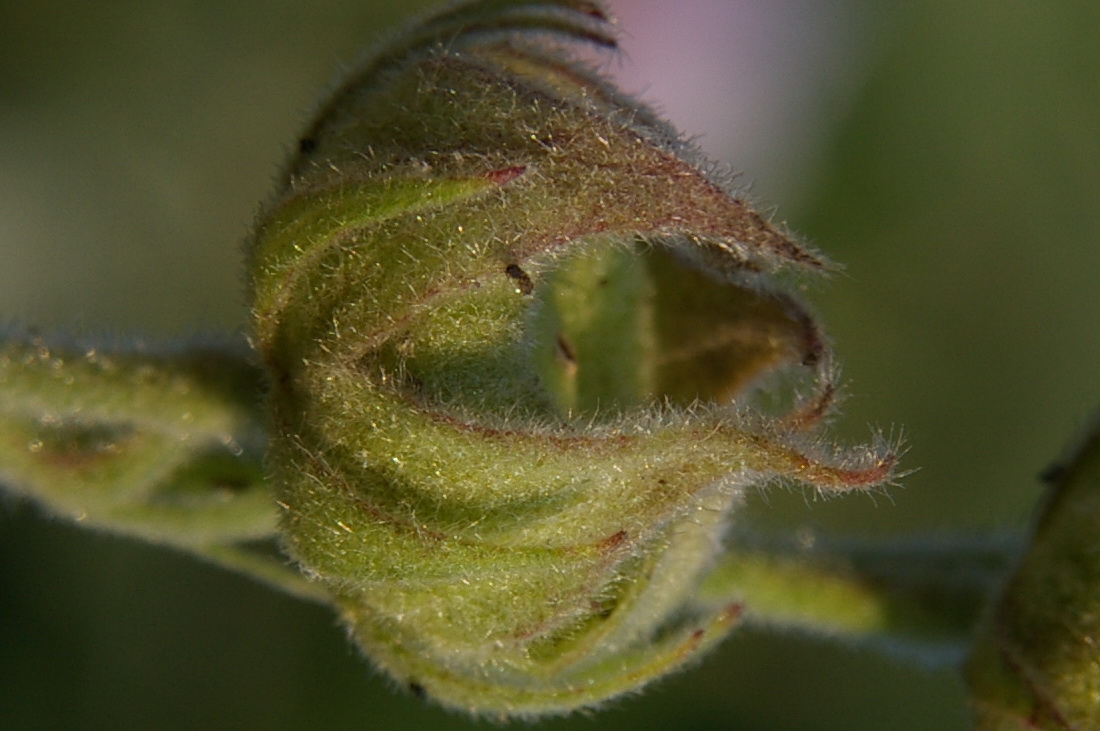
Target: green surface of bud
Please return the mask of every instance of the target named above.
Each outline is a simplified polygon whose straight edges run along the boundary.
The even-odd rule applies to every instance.
[[[1050,488],[1027,551],[986,618],[974,644],[967,670],[978,729],[994,731],[1091,729],[1100,728],[1100,430],[1095,425],[1070,460],[1050,473]]]
[[[249,252],[255,340],[268,374],[272,424],[269,464],[275,478],[286,549],[335,598],[356,640],[377,664],[406,686],[454,708],[501,717],[567,712],[630,691],[687,661],[737,623],[743,606],[699,599],[701,584],[723,550],[723,536],[746,487],[787,480],[830,492],[868,489],[890,479],[894,457],[886,450],[823,448],[817,430],[834,393],[830,354],[816,321],[775,276],[783,270],[813,274],[829,267],[699,165],[697,154],[668,127],[570,57],[564,43],[615,45],[610,22],[599,4],[582,0],[523,2],[486,1],[456,6],[416,26],[387,46],[338,88],[301,141],[275,199],[262,214]]]

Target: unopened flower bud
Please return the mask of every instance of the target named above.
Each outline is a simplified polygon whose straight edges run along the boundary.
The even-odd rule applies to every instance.
[[[615,45],[601,5],[585,0],[543,2],[480,2],[452,8],[396,39],[339,88],[302,139],[279,192],[258,223],[250,261],[256,342],[269,375],[273,425],[270,452],[288,551],[335,596],[355,638],[379,666],[417,692],[473,713],[520,715],[563,712],[627,692],[683,663],[735,625],[741,607],[696,603],[696,591],[747,486],[793,480],[829,492],[862,489],[889,479],[893,457],[870,448],[848,453],[822,449],[815,431],[833,396],[831,355],[815,318],[772,277],[781,269],[814,273],[828,266],[699,166],[697,153],[648,111],[625,98],[547,39]]]
[[[1064,465],[1050,470],[1048,495],[1034,527],[1026,552],[987,614],[979,632],[966,668],[978,730],[1027,730],[1100,729],[1100,430],[1096,423]]]

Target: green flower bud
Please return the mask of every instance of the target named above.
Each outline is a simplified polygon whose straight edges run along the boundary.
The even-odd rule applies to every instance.
[[[699,585],[722,549],[722,535],[746,487],[787,479],[832,492],[869,488],[890,478],[893,456],[880,450],[824,451],[814,431],[833,399],[831,358],[815,319],[774,277],[779,271],[824,272],[828,264],[759,214],[697,163],[698,154],[648,111],[622,96],[546,38],[615,45],[600,4],[583,0],[532,2],[485,0],[438,14],[389,45],[338,89],[300,143],[277,197],[260,219],[250,253],[256,344],[269,374],[272,427],[269,462],[276,480],[286,549],[334,595],[356,640],[379,666],[413,690],[474,714],[529,715],[569,711],[629,691],[689,660],[735,625],[742,607],[697,600]]]
[[[1100,428],[1094,426],[1067,464],[1050,472],[1050,490],[1025,554],[980,628],[966,668],[978,728],[984,730],[1052,730],[1100,728]]]

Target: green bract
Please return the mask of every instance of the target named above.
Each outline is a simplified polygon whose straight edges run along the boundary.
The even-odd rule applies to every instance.
[[[409,30],[340,87],[303,138],[276,198],[258,222],[250,263],[256,344],[268,373],[273,424],[269,453],[287,549],[335,597],[356,638],[376,663],[413,690],[474,713],[528,715],[572,710],[636,688],[708,647],[736,622],[742,606],[696,598],[745,486],[792,479],[831,492],[866,488],[889,479],[893,456],[881,451],[821,452],[813,432],[832,401],[830,356],[812,316],[773,280],[779,269],[818,272],[828,267],[698,165],[696,153],[660,121],[569,58],[558,41],[614,46],[608,19],[597,2],[487,2],[456,7]]]

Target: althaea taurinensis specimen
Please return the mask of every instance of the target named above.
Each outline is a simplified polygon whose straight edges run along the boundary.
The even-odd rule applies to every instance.
[[[768,277],[781,267],[820,272],[826,265],[687,160],[691,152],[664,126],[531,32],[613,45],[603,13],[592,3],[464,6],[427,22],[347,80],[306,133],[276,200],[261,217],[251,255],[257,348],[271,380],[271,460],[288,552],[330,589],[373,661],[410,686],[457,707],[518,713],[562,710],[617,694],[677,665],[726,632],[742,611],[738,602],[700,604],[697,586],[712,564],[729,516],[744,486],[787,476],[833,491],[865,487],[888,478],[892,458],[888,454],[819,455],[806,435],[825,413],[832,390],[828,349],[812,317]],[[751,407],[753,387],[780,369],[807,373],[807,396],[772,415]]]
[[[4,476],[61,514],[190,550],[337,607],[371,660],[413,691],[469,712],[506,716],[566,712],[632,690],[689,660],[743,620],[805,625],[825,632],[955,640],[972,618],[1002,556],[968,559],[987,568],[951,593],[958,619],[938,623],[921,603],[928,593],[906,563],[959,566],[926,550],[901,559],[848,546],[841,560],[735,545],[726,537],[747,487],[794,481],[827,493],[872,489],[893,478],[895,457],[886,443],[846,450],[830,447],[820,434],[836,393],[830,348],[814,317],[784,283],[785,273],[819,276],[830,264],[753,209],[671,129],[571,57],[569,44],[615,46],[611,23],[599,2],[482,0],[438,13],[385,46],[338,89],[301,139],[275,196],[258,221],[248,260],[258,369],[233,349],[114,353],[13,338],[1,360],[8,442],[28,445],[5,458]],[[298,568],[264,550],[275,536]],[[251,399],[263,380],[267,414]]]

